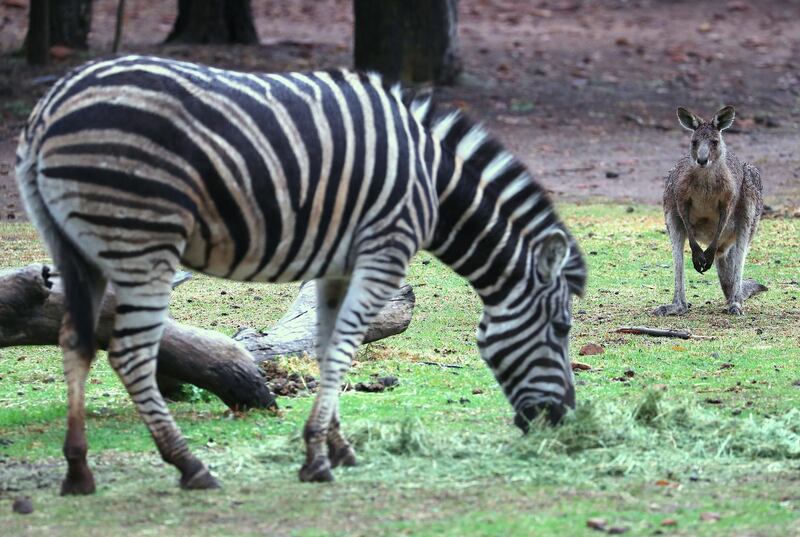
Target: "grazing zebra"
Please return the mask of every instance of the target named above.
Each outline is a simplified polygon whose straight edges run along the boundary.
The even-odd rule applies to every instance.
[[[108,282],[114,287],[118,302],[108,357],[152,435],[164,460],[180,469],[182,488],[217,488],[217,481],[189,450],[155,383],[156,357],[170,296],[172,276],[180,263],[207,274],[236,280],[279,282],[318,279],[320,388],[304,430],[307,455],[298,475],[302,481],[332,481],[331,467],[355,464],[355,454],[340,431],[338,396],[341,381],[368,325],[404,279],[411,256],[426,248],[471,282],[485,305],[477,336],[480,353],[494,373],[516,413],[515,422],[524,430],[538,413],[556,423],[576,401],[567,348],[572,293],[582,294],[586,275],[580,251],[559,220],[548,197],[520,163],[479,127],[457,112],[434,116],[428,98],[404,100],[398,87],[388,88],[378,75],[343,71],[279,74],[245,74],[159,58],[131,56],[85,64],[62,78],[36,106],[21,136],[17,157],[18,182],[28,211],[62,274],[68,307],[60,334],[68,392],[68,430],[63,450],[69,466],[61,493],[91,493],[95,483],[85,460],[84,385],[95,352],[94,333],[100,300]]]

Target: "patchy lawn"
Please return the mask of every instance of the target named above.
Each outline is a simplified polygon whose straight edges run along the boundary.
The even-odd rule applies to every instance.
[[[538,427],[524,438],[513,428],[511,410],[479,356],[473,339],[481,305],[468,285],[428,255],[417,256],[408,278],[418,296],[414,319],[406,333],[363,348],[348,380],[365,381],[374,374],[398,376],[399,387],[380,394],[348,392],[342,395],[343,424],[360,455],[359,467],[337,470],[335,484],[300,484],[295,476],[302,459],[301,427],[312,397],[280,398],[281,413],[257,412],[232,417],[219,402],[200,393],[171,406],[192,447],[212,468],[225,487],[223,491],[186,493],[177,489],[177,472],[162,463],[118,380],[101,356],[93,369],[87,391],[90,455],[99,493],[86,498],[60,498],[57,491],[65,467],[60,454],[65,422],[65,391],[57,349],[32,346],[0,350],[0,523],[8,535],[320,535],[597,535],[586,523],[594,518],[634,535],[794,535],[800,527],[800,219],[764,220],[745,272],[771,289],[746,304],[743,318],[724,315],[722,294],[712,270],[703,275],[687,269],[690,314],[679,318],[653,318],[648,311],[672,298],[671,256],[660,213],[655,208],[592,204],[561,206],[561,211],[583,247],[591,270],[587,296],[575,301],[572,358],[592,367],[577,373],[579,408],[561,428]],[[241,284],[198,276],[175,291],[172,312],[177,320],[231,334],[240,324],[262,328],[277,320],[293,297],[296,287]],[[1,224],[0,266],[9,267],[48,259],[28,224]],[[628,324],[683,328],[715,339],[683,341],[617,334],[615,328]],[[25,516],[11,513],[11,500],[30,495],[35,513]],[[579,357],[578,350],[588,342],[604,346],[604,354]],[[315,366],[294,358],[283,365],[306,373]],[[427,365],[425,361],[462,366],[453,369]]]

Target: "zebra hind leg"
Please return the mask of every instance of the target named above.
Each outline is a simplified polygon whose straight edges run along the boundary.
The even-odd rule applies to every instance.
[[[59,343],[62,349],[64,373],[67,385],[68,408],[67,431],[63,447],[63,453],[67,461],[68,467],[66,476],[62,483],[61,495],[76,495],[91,494],[96,490],[93,475],[87,463],[86,457],[88,449],[85,426],[85,383],[96,353],[96,348],[93,340],[89,349],[80,343],[71,312],[66,312],[64,317],[59,335]],[[97,272],[86,288],[90,295],[87,303],[92,304],[93,308],[87,315],[93,315],[93,323],[96,323],[99,312],[99,308],[106,286],[106,280]],[[86,276],[95,272],[88,268]]]
[[[109,361],[125,386],[140,415],[151,434],[164,461],[174,465],[181,473],[180,486],[185,489],[205,489],[218,488],[219,484],[202,462],[191,453],[185,439],[170,413],[156,383],[156,370],[158,349],[163,330],[163,323],[167,315],[173,271],[163,271],[157,278],[140,285],[115,285],[117,303],[114,327],[108,353]]]
[[[33,201],[39,204],[38,213],[34,207],[33,215],[38,217],[43,239],[52,255],[61,277],[65,296],[65,311],[59,333],[59,342],[63,356],[63,366],[67,389],[68,410],[67,427],[63,450],[68,467],[61,489],[61,495],[92,494],[95,490],[94,478],[86,460],[88,448],[85,426],[85,383],[96,352],[95,330],[102,300],[107,282],[100,269],[88,262],[52,220],[49,214],[41,205],[41,200],[34,197]]]
[[[306,482],[333,481],[332,461],[329,457],[329,438],[333,439],[335,449],[339,438],[345,443],[337,448],[344,454],[336,461],[342,464],[355,461],[354,453],[351,458],[346,455],[353,452],[341,434],[338,422],[334,420],[337,414],[339,392],[342,379],[349,368],[354,354],[361,343],[368,326],[402,283],[405,267],[399,273],[396,261],[397,256],[388,260],[371,260],[355,270],[349,286],[339,309],[326,351],[320,362],[320,388],[304,429],[304,438],[306,445],[306,459],[299,472],[300,480]]]
[[[316,282],[317,288],[317,305],[318,324],[316,349],[318,362],[321,372],[323,362],[338,313],[346,292],[349,281],[342,279],[321,279]],[[354,466],[357,462],[355,452],[340,430],[339,411],[339,403],[337,398],[327,435],[327,448],[331,469],[340,466]]]

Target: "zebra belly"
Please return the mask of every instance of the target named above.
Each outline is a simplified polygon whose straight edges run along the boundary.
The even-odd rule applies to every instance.
[[[350,267],[348,252],[350,241],[343,238],[335,252],[329,255],[326,251],[319,249],[307,255],[281,256],[277,256],[271,259],[265,264],[261,256],[249,255],[233,267],[230,262],[234,246],[229,240],[212,235],[207,242],[199,233],[195,232],[188,240],[181,261],[186,267],[211,276],[240,281],[269,282],[289,282],[314,279],[322,277],[339,277],[349,275]],[[283,248],[279,245],[274,249],[280,252]],[[208,256],[205,255],[208,247]]]

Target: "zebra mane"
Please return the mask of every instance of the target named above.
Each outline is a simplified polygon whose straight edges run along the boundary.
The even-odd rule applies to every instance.
[[[488,188],[502,189],[510,186],[508,181],[493,180],[502,176],[514,178],[514,182],[521,181],[525,182],[525,189],[532,196],[538,195],[547,200],[547,204],[552,210],[552,201],[543,187],[533,178],[525,164],[509,151],[505,147],[497,138],[490,134],[483,124],[470,118],[459,109],[441,112],[434,106],[431,92],[427,91],[421,94],[404,95],[404,101],[410,112],[430,133],[433,138],[441,143],[444,149],[461,158],[467,167],[472,167],[482,176],[491,177]],[[566,233],[570,246],[570,256],[563,269],[568,283],[573,293],[582,296],[586,286],[586,266],[580,249],[576,241],[561,221],[557,220],[555,225]]]

